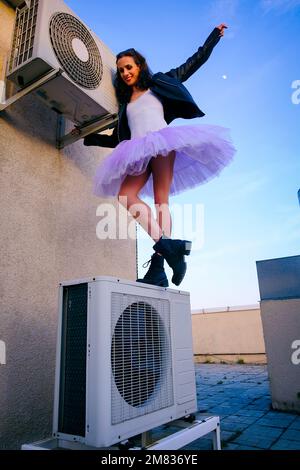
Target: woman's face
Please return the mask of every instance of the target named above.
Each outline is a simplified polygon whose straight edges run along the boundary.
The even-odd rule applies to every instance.
[[[136,64],[132,56],[125,56],[120,58],[117,62],[117,67],[119,71],[121,77],[128,86],[133,86],[138,80],[140,71],[140,67]]]

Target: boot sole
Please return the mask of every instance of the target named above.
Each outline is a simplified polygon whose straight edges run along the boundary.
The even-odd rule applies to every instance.
[[[136,282],[144,283],[149,285],[153,285],[161,287],[169,287],[168,280],[167,282],[163,281],[162,281],[159,283],[154,284],[147,281],[148,280],[141,279],[137,279]]]
[[[168,244],[168,242],[164,242],[165,239],[160,239],[153,247],[153,249],[159,251],[165,258],[170,267],[173,269],[172,283],[179,286],[183,279],[186,273],[187,267],[183,257],[183,269],[181,270],[175,269],[176,263],[174,264],[170,262],[171,250],[169,252],[169,257],[164,249]],[[192,246],[192,242],[185,240],[174,240],[173,245],[173,250],[180,256],[184,257],[184,255],[188,256],[190,254]]]
[[[182,252],[183,255],[189,255],[191,251],[192,243],[191,241],[183,241],[183,245]]]
[[[187,267],[187,265],[184,261],[184,269],[180,276],[173,275],[172,279],[172,283],[176,285],[177,286],[179,286],[183,280],[186,273]]]

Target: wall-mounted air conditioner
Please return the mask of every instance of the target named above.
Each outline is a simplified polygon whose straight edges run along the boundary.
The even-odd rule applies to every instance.
[[[104,116],[117,113],[118,108],[112,81],[116,69],[115,62],[115,56],[103,42],[70,10],[62,0],[29,0],[16,10],[16,16],[13,39],[12,48],[7,70],[7,78],[15,83],[21,90],[53,70],[60,69],[64,72],[57,77],[45,83],[35,92],[46,104],[78,125],[100,119]]]
[[[61,283],[59,293],[59,315],[53,431],[55,437],[72,441],[79,441],[94,447],[106,447],[196,411],[196,394],[192,342],[190,300],[189,293],[108,277],[99,277]]]

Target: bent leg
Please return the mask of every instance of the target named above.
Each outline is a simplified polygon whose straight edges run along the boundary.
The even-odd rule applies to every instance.
[[[150,162],[153,178],[153,183],[154,199],[157,217],[157,221],[161,230],[166,236],[171,237],[172,225],[172,221],[169,206],[169,195],[171,184],[172,184],[173,174],[176,152],[172,151],[166,156],[161,156],[153,157]]]
[[[162,234],[161,230],[153,215],[150,207],[137,196],[139,192],[149,179],[151,172],[149,164],[146,170],[142,175],[127,175],[121,185],[118,196],[119,201],[130,213],[144,229],[154,241],[158,241]]]

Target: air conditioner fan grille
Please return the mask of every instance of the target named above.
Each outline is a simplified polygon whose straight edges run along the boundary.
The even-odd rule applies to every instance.
[[[114,424],[170,406],[173,402],[170,338],[170,319],[169,302],[161,299],[153,299],[139,298],[132,296],[113,293],[112,300],[112,334],[111,353],[112,375],[114,385],[112,389],[112,423]]]
[[[63,69],[75,83],[87,89],[94,89],[98,88],[101,82],[103,74],[103,65],[100,53],[97,44],[88,30],[77,18],[67,13],[61,12],[57,12],[52,17],[50,23],[50,39],[56,56]],[[82,60],[74,50],[74,39],[82,42],[88,55],[87,60]]]

